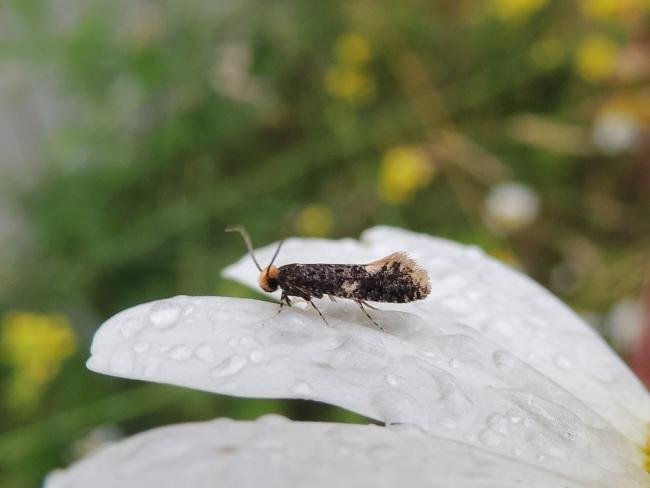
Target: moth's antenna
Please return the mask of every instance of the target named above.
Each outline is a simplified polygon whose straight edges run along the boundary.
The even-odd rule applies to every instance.
[[[275,260],[278,255],[284,241],[283,239],[278,245],[278,246],[274,254],[268,267],[267,266],[267,270],[266,274],[268,278],[269,271]]]
[[[260,266],[253,253],[252,245],[250,237],[246,230],[243,226],[239,225],[234,225],[226,227],[225,232],[237,232],[241,234],[245,242],[247,248],[251,257],[259,271],[261,272],[262,270]],[[277,256],[277,250],[276,253]]]

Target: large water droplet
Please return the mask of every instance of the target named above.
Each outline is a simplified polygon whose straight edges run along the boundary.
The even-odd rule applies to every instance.
[[[135,318],[128,318],[121,323],[119,327],[121,333],[124,338],[128,338],[132,337],[140,331],[144,325],[144,322]]]
[[[503,415],[496,413],[487,417],[486,423],[489,428],[495,432],[502,434],[506,434],[509,429],[508,419]]]
[[[177,345],[172,348],[168,353],[169,357],[177,361],[184,361],[188,359],[192,356],[192,350],[188,346],[184,345]]]
[[[264,356],[264,355],[260,350],[256,349],[252,351],[251,350],[249,357],[252,362],[257,363],[261,362],[263,360]]]
[[[394,374],[387,374],[383,377],[388,385],[393,386],[397,386],[403,383],[403,381],[401,378]]]
[[[198,346],[195,351],[196,356],[200,359],[206,362],[211,362],[215,360],[214,352],[212,348],[209,344],[203,343]]]
[[[502,443],[502,436],[490,429],[484,429],[479,435],[479,440],[484,444],[488,446],[496,446]]]
[[[507,370],[512,369],[515,365],[517,360],[512,354],[506,351],[496,351],[493,355],[493,360],[495,364],[499,369],[503,370]]]
[[[566,455],[566,449],[562,442],[556,437],[544,432],[538,432],[531,435],[529,439],[531,444],[537,448],[541,454],[545,454],[557,458],[564,458]]]
[[[175,324],[180,315],[180,308],[169,301],[159,301],[152,306],[149,312],[149,318],[150,320],[156,328],[163,329],[169,328]]]
[[[571,361],[565,356],[563,355],[559,355],[555,357],[555,363],[559,368],[564,369],[569,369],[572,365]]]
[[[133,346],[133,350],[137,353],[141,353],[145,352],[150,348],[150,344],[148,342],[142,341],[136,341]]]
[[[246,364],[246,359],[241,356],[237,355],[233,355],[223,361],[212,369],[211,375],[216,378],[224,377],[232,375],[240,371]]]
[[[134,363],[133,355],[130,350],[126,349],[121,349],[116,352],[110,357],[110,364],[112,371],[118,375],[127,375],[131,373],[133,369]]]
[[[396,449],[392,446],[388,445],[375,445],[370,448],[370,455],[379,461],[385,461],[390,459],[394,457],[396,453]]]
[[[305,381],[298,381],[292,388],[292,393],[296,395],[302,396],[309,395],[312,393],[312,387]]]

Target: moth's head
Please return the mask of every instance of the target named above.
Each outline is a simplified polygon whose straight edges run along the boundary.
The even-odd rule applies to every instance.
[[[274,292],[278,287],[279,283],[278,279],[279,275],[279,269],[275,266],[272,265],[261,271],[258,279],[259,285],[264,291],[269,292]]]

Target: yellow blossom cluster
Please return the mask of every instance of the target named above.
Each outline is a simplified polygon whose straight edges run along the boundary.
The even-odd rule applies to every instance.
[[[495,12],[498,17],[505,21],[519,22],[527,20],[529,17],[545,7],[549,0],[493,0]]]
[[[581,7],[584,16],[589,19],[604,22],[615,22],[627,16],[641,14],[650,10],[650,0],[582,0]]]
[[[617,44],[607,37],[600,35],[592,35],[583,40],[576,53],[575,63],[578,74],[584,79],[591,82],[597,82],[605,80],[612,76],[616,67],[619,51]]]
[[[12,373],[6,386],[5,402],[11,410],[28,410],[36,405],[47,383],[57,375],[64,360],[74,353],[76,346],[76,337],[68,320],[62,315],[16,311],[6,314],[3,318],[0,330],[0,358],[10,368]]]
[[[322,237],[328,235],[331,231],[334,221],[334,217],[332,212],[327,206],[315,204],[307,206],[301,210],[297,217],[295,225],[298,232],[302,235],[313,237]]]
[[[378,182],[378,191],[381,198],[386,202],[395,205],[405,204],[418,190],[427,186],[435,174],[435,167],[422,149],[414,146],[397,146],[388,150],[383,156],[381,163]]]
[[[355,33],[346,33],[339,37],[335,46],[335,53],[336,61],[327,71],[325,77],[325,85],[328,92],[335,98],[355,103],[364,103],[373,99],[376,91],[375,81],[368,72],[367,66],[372,57],[372,49],[368,40],[362,35]]]

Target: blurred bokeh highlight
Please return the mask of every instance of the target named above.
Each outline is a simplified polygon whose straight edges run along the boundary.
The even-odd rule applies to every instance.
[[[479,245],[494,256],[531,275],[585,317],[649,385],[650,370],[650,0],[438,0],[311,2],[208,1],[6,0],[0,8],[0,483],[1,487],[37,487],[48,470],[65,465],[113,439],[159,425],[224,416],[247,420],[271,411],[299,419],[356,421],[359,417],[332,407],[306,402],[241,400],[99,376],[84,369],[91,336],[102,321],[128,306],[177,294],[261,297],[254,292],[219,277],[219,270],[245,253],[240,239],[223,233],[226,224],[244,223],[258,246],[291,235],[338,238],[357,235],[372,225],[389,224]]]

